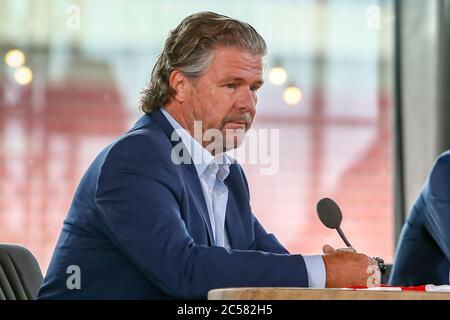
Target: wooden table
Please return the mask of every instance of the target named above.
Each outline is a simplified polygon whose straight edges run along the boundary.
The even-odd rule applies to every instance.
[[[334,289],[321,289],[299,288],[230,288],[226,289],[215,289],[208,292],[208,300],[450,300],[450,293],[444,293],[412,291],[378,291],[356,290]]]

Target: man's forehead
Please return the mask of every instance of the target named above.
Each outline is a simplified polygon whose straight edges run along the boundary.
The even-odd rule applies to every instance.
[[[220,48],[215,50],[214,58],[210,66],[210,71],[214,72],[218,78],[223,79],[247,80],[250,76],[253,81],[262,80],[263,68],[263,56],[249,52],[251,51],[235,48]]]

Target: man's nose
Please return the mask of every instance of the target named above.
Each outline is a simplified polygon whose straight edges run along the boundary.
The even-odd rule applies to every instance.
[[[256,101],[256,97],[253,92],[249,89],[248,88],[241,91],[240,94],[238,98],[237,105],[242,111],[249,112],[253,115],[255,113]]]

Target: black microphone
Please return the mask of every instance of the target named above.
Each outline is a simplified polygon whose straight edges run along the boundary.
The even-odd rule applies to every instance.
[[[316,208],[319,218],[323,224],[327,227],[331,229],[336,229],[338,233],[341,237],[344,242],[348,247],[352,247],[352,246],[345,236],[341,228],[340,228],[342,220],[342,214],[341,210],[337,204],[331,199],[327,198],[322,198],[317,204]]]
[[[352,247],[355,252],[357,252],[347,239],[341,228],[340,228],[342,220],[342,214],[341,210],[337,204],[332,199],[328,198],[323,198],[317,203],[316,210],[318,214],[320,221],[327,227],[331,229],[336,229],[338,233],[344,242],[348,247]],[[381,273],[384,273],[386,269],[383,259],[378,257],[374,257],[378,264]]]

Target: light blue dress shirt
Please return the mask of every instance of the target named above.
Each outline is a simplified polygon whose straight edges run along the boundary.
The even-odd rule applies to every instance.
[[[196,140],[162,107],[162,112],[175,130],[189,153],[194,164],[201,183],[206,204],[212,228],[214,241],[216,246],[224,247],[230,249],[228,237],[225,227],[226,208],[228,199],[228,190],[224,182],[229,173],[229,167],[233,160],[230,156],[224,153],[214,156],[208,151]],[[309,256],[303,256],[305,262],[308,275],[309,287],[316,288],[325,288],[326,274],[323,258],[319,255],[311,255]]]

